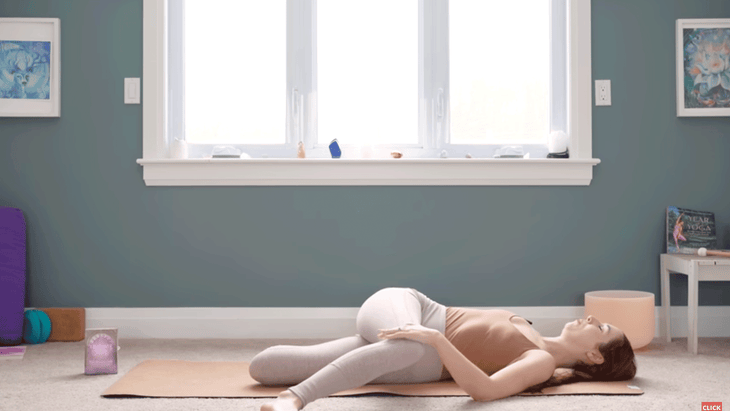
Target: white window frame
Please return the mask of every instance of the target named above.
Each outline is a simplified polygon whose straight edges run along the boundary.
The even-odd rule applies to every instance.
[[[237,186],[262,185],[518,185],[540,186],[544,185],[585,186],[591,183],[594,166],[601,160],[592,158],[591,22],[590,0],[568,0],[570,25],[567,36],[569,40],[568,126],[570,135],[569,150],[571,159],[532,158],[528,159],[466,158],[366,158],[360,159],[304,158],[267,158],[235,159],[171,158],[172,139],[165,110],[167,94],[166,83],[167,63],[167,37],[166,0],[144,0],[143,78],[143,158],[136,160],[143,168],[143,178],[147,186],[206,186],[229,185]],[[287,142],[291,144],[291,130],[287,125]]]

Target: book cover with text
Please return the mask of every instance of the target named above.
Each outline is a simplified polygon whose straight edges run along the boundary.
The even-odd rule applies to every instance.
[[[691,254],[695,254],[699,248],[716,249],[717,245],[716,230],[714,213],[681,208],[669,206],[666,212],[666,231],[667,253]]]

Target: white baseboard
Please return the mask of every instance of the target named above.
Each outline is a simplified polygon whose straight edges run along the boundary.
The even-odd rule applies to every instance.
[[[257,308],[214,308],[181,307],[177,308],[86,308],[86,328],[118,328],[120,338],[147,338],[230,339],[327,339],[347,336],[356,334],[355,321],[359,307],[311,308]],[[565,323],[583,317],[583,307],[564,306],[560,307],[472,307],[481,309],[498,308],[508,310],[533,321],[533,327],[544,336],[558,336]],[[699,306],[698,333],[699,337],[730,337],[730,306]],[[672,337],[687,337],[688,330],[686,306],[671,307]],[[660,307],[656,307],[656,324],[655,335],[659,337]]]

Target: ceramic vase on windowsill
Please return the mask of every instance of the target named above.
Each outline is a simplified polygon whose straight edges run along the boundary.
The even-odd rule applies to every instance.
[[[182,140],[174,139],[171,145],[170,150],[170,157],[176,159],[183,159],[188,158],[188,150],[186,141]]]

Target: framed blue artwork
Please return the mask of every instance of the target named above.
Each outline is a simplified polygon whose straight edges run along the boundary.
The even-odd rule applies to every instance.
[[[60,117],[60,18],[0,18],[0,117]]]
[[[730,116],[730,19],[678,19],[676,25],[676,58],[677,116]]]

